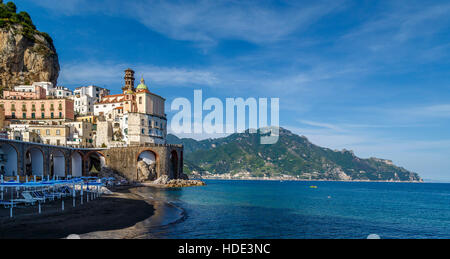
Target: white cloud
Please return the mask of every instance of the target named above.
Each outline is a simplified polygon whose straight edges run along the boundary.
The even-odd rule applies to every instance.
[[[173,39],[207,43],[213,43],[220,39],[238,39],[256,43],[269,43],[284,39],[297,30],[305,28],[329,13],[343,7],[343,1],[324,2],[320,1],[304,2],[300,4],[292,2],[285,2],[280,5],[274,4],[274,1],[259,0],[245,1],[234,1],[220,0],[210,1],[206,0],[184,1],[131,0],[127,1],[111,0],[106,1],[68,0],[63,1],[41,0],[36,3],[55,12],[67,15],[82,15],[88,13],[101,13],[116,16],[123,16],[134,19],[148,27]]]
[[[198,85],[211,86],[218,84],[219,80],[214,73],[204,70],[197,70],[184,68],[170,67],[161,67],[150,65],[137,65],[109,63],[87,62],[70,63],[63,65],[59,81],[61,84],[74,85],[78,84],[82,85],[91,84],[115,84],[123,81],[122,79],[125,68],[132,67],[136,72],[136,77],[140,78],[143,75],[150,85],[151,82],[163,85],[182,86]]]

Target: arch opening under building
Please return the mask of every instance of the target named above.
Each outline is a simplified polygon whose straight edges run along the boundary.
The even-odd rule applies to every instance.
[[[0,148],[0,174],[4,175],[5,176],[16,176],[18,172],[18,155],[17,151],[12,145],[8,144],[2,144]]]
[[[145,150],[139,154],[137,161],[138,162],[137,171],[137,180],[140,181],[151,181],[156,180],[159,176],[157,170],[157,157],[156,153],[150,150]]]
[[[79,177],[83,176],[83,167],[82,169],[83,161],[82,157],[78,152],[74,152],[71,157],[72,171],[72,176],[75,177]]]
[[[65,158],[64,153],[58,150],[54,150],[56,151],[53,151],[50,158],[51,165],[51,170],[50,175],[51,177],[55,176],[60,177],[64,177],[66,176],[65,163]]]
[[[91,152],[93,153],[89,153],[87,157],[87,171],[89,175],[96,175],[100,173],[103,167],[105,167],[106,163],[105,157],[100,153],[98,152]]]
[[[27,176],[39,176],[43,177],[44,175],[44,155],[42,151],[38,148],[30,148],[26,153],[26,171],[25,171]]]

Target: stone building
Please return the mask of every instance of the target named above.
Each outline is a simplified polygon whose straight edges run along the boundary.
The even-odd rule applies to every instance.
[[[95,146],[93,125],[91,122],[81,121],[78,121],[74,122],[68,122],[64,124],[69,127],[70,131],[67,143],[68,146],[76,148],[91,148]]]

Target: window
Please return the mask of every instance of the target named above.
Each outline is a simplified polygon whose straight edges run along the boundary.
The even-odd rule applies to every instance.
[[[12,112],[12,118],[15,119],[16,118],[15,113],[16,112]]]
[[[62,118],[63,116],[62,112],[59,112],[59,117]]]
[[[54,113],[52,111],[51,116],[52,120],[54,117]]]
[[[142,97],[139,97],[139,104],[142,104]]]
[[[22,115],[23,119],[25,119],[27,118],[27,114],[25,113],[23,113],[23,117]]]
[[[143,134],[145,134],[145,129],[142,129],[141,132]]]
[[[44,119],[45,117],[45,113],[41,113],[41,118]]]
[[[39,129],[37,131],[38,136],[39,135],[41,134],[41,133]]]
[[[46,131],[46,135],[49,136],[50,134],[50,130],[48,128]]]
[[[32,113],[32,119],[35,119],[36,118],[36,114],[34,113]]]
[[[61,135],[61,131],[60,130],[56,130],[56,135],[59,135],[57,136]]]
[[[57,140],[57,144],[59,147],[60,143],[60,140]]]

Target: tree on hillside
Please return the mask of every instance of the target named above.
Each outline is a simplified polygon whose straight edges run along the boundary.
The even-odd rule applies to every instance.
[[[6,6],[10,12],[15,13],[17,12],[17,8],[15,4],[12,2],[8,2],[6,5]]]

